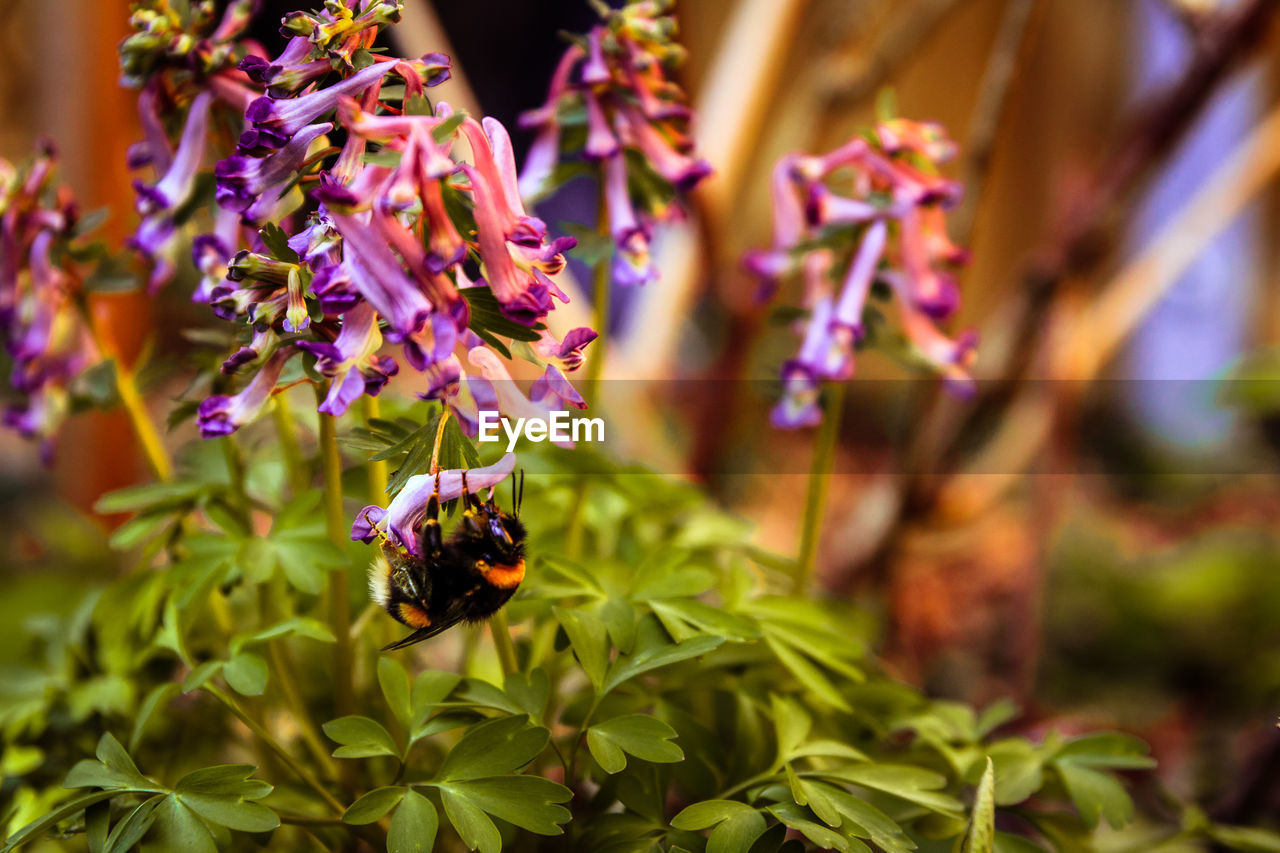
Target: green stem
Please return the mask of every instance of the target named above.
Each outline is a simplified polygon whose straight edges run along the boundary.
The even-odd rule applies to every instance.
[[[836,383],[829,386],[827,410],[816,440],[806,499],[801,545],[792,585],[794,594],[805,594],[814,572],[817,551],[830,482],[831,469],[839,436],[844,400],[844,387],[842,383]]]
[[[159,480],[166,481],[172,478],[173,466],[159,433],[151,419],[136,381],[136,374],[117,358],[115,362],[116,370],[116,387],[121,402],[128,415],[141,448],[153,472]]]
[[[331,627],[336,639],[333,660],[335,703],[339,716],[352,713],[354,706],[352,679],[352,657],[350,633],[350,598],[348,573],[344,564],[343,568],[330,573],[329,595]],[[337,548],[345,551],[346,545],[345,517],[343,507],[341,458],[336,438],[336,417],[321,413],[319,436],[323,481],[324,511],[329,538]]]
[[[509,624],[504,610],[497,610],[489,620],[490,630],[505,676],[519,671],[518,659],[510,633]]]
[[[298,778],[311,788],[340,816],[345,810],[344,806],[313,776],[259,723],[247,714],[234,699],[214,685],[206,684],[203,689],[216,698],[253,732],[256,737],[276,754],[284,764],[292,770]]]
[[[367,462],[369,497],[371,504],[381,505],[386,498],[386,490],[388,482],[388,462],[384,460]],[[366,427],[373,420],[380,416],[380,404],[377,398],[366,395],[362,397],[362,412]]]
[[[288,402],[287,394],[282,392],[274,397],[273,415],[292,494],[295,498],[307,492],[311,485],[311,473],[303,457],[295,426]]]

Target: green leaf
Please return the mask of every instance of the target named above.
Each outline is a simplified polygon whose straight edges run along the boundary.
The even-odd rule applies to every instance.
[[[397,786],[387,786],[374,789],[361,796],[347,808],[342,817],[343,822],[354,825],[362,825],[376,822],[398,805],[409,789]]]
[[[220,661],[207,661],[192,669],[182,683],[181,690],[183,694],[187,694],[201,687],[222,669],[224,662]]]
[[[1121,733],[1107,732],[1087,735],[1067,742],[1054,754],[1053,761],[1057,763],[1067,762],[1081,767],[1123,769],[1149,769],[1156,766],[1156,762],[1147,754],[1148,746],[1140,739]]]
[[[21,828],[6,839],[4,844],[0,849],[0,853],[8,853],[27,841],[40,835],[60,822],[81,812],[93,805],[119,795],[120,791],[112,790],[86,794],[63,803],[45,815]]]
[[[767,831],[767,823],[762,814],[753,810],[734,815],[720,823],[710,834],[706,848],[706,853],[748,853],[755,841]]]
[[[716,799],[695,803],[686,807],[671,820],[671,826],[678,829],[695,831],[711,827],[734,816],[749,812],[756,813],[756,809],[744,802],[721,799]]]
[[[248,764],[210,766],[191,772],[182,777],[174,788],[175,792],[181,794],[191,794],[260,800],[271,793],[273,786],[264,781],[250,778],[257,768]]]
[[[461,679],[457,674],[445,672],[427,670],[418,674],[414,681],[411,694],[412,728],[417,729],[436,708],[454,689]]]
[[[438,814],[433,804],[425,797],[413,790],[407,790],[391,820],[387,838],[387,853],[432,853],[439,824]]]
[[[572,792],[562,785],[536,776],[513,775],[443,783],[439,786],[443,794],[446,790],[457,798],[463,799],[487,813],[514,825],[541,835],[559,835],[564,832],[560,825],[569,821],[572,816],[569,810],[557,804],[572,800]]]
[[[985,770],[978,787],[969,825],[962,847],[962,853],[993,853],[994,838],[995,796],[995,770],[993,760],[988,756]]]
[[[995,765],[995,803],[1000,806],[1008,806],[1023,802],[1042,787],[1044,778],[1042,757],[1035,747],[1021,738],[1012,738],[992,744],[987,751]]]
[[[793,700],[772,693],[770,699],[775,727],[777,743],[777,754],[776,763],[781,764],[791,760],[807,737],[812,724],[811,716]]]
[[[725,641],[721,637],[703,636],[690,639],[683,642],[650,648],[631,656],[614,661],[604,682],[602,692],[607,693],[628,680],[646,672],[701,656],[719,647]]]
[[[597,692],[601,691],[609,661],[609,646],[606,628],[600,617],[590,611],[555,607],[554,613],[570,640],[574,653]]]
[[[870,840],[887,853],[910,853],[916,846],[897,823],[877,808],[844,789],[822,782],[806,780],[806,790],[812,798],[816,789],[824,800],[829,801],[844,817],[841,827],[842,832]]]
[[[155,810],[168,799],[162,795],[156,795],[140,803],[115,825],[108,836],[103,849],[104,853],[122,853],[131,849],[139,842],[151,827],[155,820]]]
[[[216,853],[216,847],[208,829],[196,814],[179,800],[175,795],[169,795],[154,812],[155,820],[152,833],[158,849],[169,851],[183,851],[183,853]]]
[[[768,807],[768,811],[789,827],[800,832],[819,847],[832,849],[846,853],[870,853],[869,848],[857,840],[844,836],[823,825],[810,820],[808,811],[795,804],[780,803]]]
[[[280,260],[295,263],[299,260],[299,256],[288,244],[288,236],[282,228],[274,223],[268,223],[259,232],[263,243],[271,252],[274,257]]]
[[[96,787],[120,790],[162,792],[166,790],[142,775],[122,747],[110,733],[104,733],[100,739],[97,750],[98,760],[85,759],[78,762],[71,768],[62,784],[64,788]]]
[[[680,747],[670,741],[678,735],[668,724],[651,716],[640,714],[632,714],[613,718],[590,727],[587,734],[588,747],[592,755],[605,771],[612,774],[620,771],[626,767],[625,753],[647,761],[662,763],[678,762],[684,760],[684,754]]]
[[[482,722],[472,727],[447,756],[436,777],[440,781],[454,781],[480,778],[514,772],[528,764],[545,748],[549,740],[549,731],[545,728],[529,725],[527,716],[521,715]]]
[[[1004,832],[997,831],[994,836],[994,843],[993,847],[994,853],[1049,853],[1043,847],[1019,836]]]
[[[256,802],[197,794],[179,794],[182,803],[208,821],[224,826],[230,829],[251,832],[268,832],[281,825],[278,816],[269,808]]]
[[[147,725],[155,713],[166,706],[169,701],[179,692],[179,684],[172,682],[167,682],[157,686],[150,691],[140,705],[129,741],[129,750],[136,750],[141,741]]]
[[[766,643],[779,660],[795,677],[798,681],[815,695],[836,709],[847,711],[851,709],[847,701],[826,675],[814,664],[785,641],[779,639],[766,628],[765,635]]]
[[[399,756],[399,750],[389,732],[379,723],[367,717],[353,715],[339,718],[325,723],[322,727],[325,734],[332,740],[342,745],[333,754],[335,758],[362,758],[382,755]]]
[[[265,690],[269,675],[267,663],[260,655],[250,652],[240,652],[232,657],[222,669],[222,674],[228,685],[242,695],[251,696],[261,695]]]
[[[1256,827],[1244,827],[1217,825],[1209,829],[1208,834],[1214,841],[1233,850],[1248,851],[1252,853],[1280,853],[1280,833]]]
[[[496,826],[488,815],[466,797],[453,791],[450,787],[441,786],[440,790],[442,802],[449,821],[468,848],[483,853],[499,853],[502,845],[501,838]]]
[[[413,717],[413,705],[411,699],[411,688],[408,675],[403,667],[397,660],[385,655],[378,658],[377,671],[378,681],[388,706],[400,724],[408,729]]]
[[[1070,762],[1056,762],[1055,766],[1070,797],[1081,817],[1091,829],[1097,827],[1102,816],[1114,828],[1119,828],[1134,820],[1134,804],[1119,781],[1109,774]]]
[[[653,600],[648,603],[652,610],[666,621],[672,618],[678,618],[694,626],[703,632],[718,635],[732,640],[747,641],[759,638],[760,632],[751,620],[725,611],[699,601],[687,599],[672,599],[668,600]]]
[[[104,850],[109,831],[110,809],[110,802],[102,802],[86,808],[84,820],[86,842],[90,853],[100,853]]]
[[[943,815],[959,819],[963,817],[963,808],[961,803],[953,797],[937,790],[945,786],[946,778],[939,774],[915,766],[884,764],[869,764],[845,767],[824,772],[827,776],[886,793],[917,804]]]

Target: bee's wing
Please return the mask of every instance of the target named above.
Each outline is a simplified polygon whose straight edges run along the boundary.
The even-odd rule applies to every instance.
[[[397,650],[427,640],[442,632],[457,622],[456,621],[445,624],[431,625],[415,631],[398,641],[384,646],[381,651]]]

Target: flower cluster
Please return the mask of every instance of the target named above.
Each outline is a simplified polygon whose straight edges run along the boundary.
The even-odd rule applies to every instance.
[[[51,144],[42,141],[32,165],[21,172],[0,158],[0,335],[12,361],[11,386],[24,400],[3,410],[3,423],[27,437],[41,438],[47,459],[52,435],[70,407],[69,384],[98,357],[76,301],[79,283],[71,265],[78,218],[77,206],[67,187],[53,184],[56,159]]]
[[[673,0],[638,0],[618,9],[600,8],[605,22],[571,45],[559,61],[544,105],[521,116],[520,125],[538,132],[520,176],[520,187],[528,198],[547,192],[553,181],[555,168],[565,154],[577,153],[599,167],[602,193],[615,250],[612,267],[613,280],[622,285],[643,284],[658,278],[648,252],[654,221],[680,214],[674,201],[711,173],[710,165],[692,155],[693,141],[687,130],[691,114],[682,91],[667,75],[668,68],[681,60],[684,51],[672,41],[676,23],[668,14]]]
[[[120,46],[122,82],[139,88],[138,110],[145,137],[129,149],[130,169],[153,168],[154,182],[135,180],[136,207],[142,221],[129,243],[150,265],[149,289],[154,292],[174,277],[181,243],[180,228],[193,212],[199,174],[206,169],[212,127],[234,122],[258,93],[256,85],[237,65],[246,52],[259,48],[239,41],[255,7],[253,0],[237,0],[229,5],[220,19],[215,18],[215,3],[209,0],[178,4],[167,0],[148,0],[136,7],[130,21],[135,31]],[[165,115],[185,115],[181,123],[165,123]]]
[[[970,367],[975,356],[976,334],[968,330],[952,340],[935,325],[951,316],[959,306],[959,294],[954,269],[968,260],[967,252],[950,242],[945,229],[945,211],[959,202],[963,188],[956,182],[939,176],[936,166],[954,156],[955,147],[936,124],[895,119],[879,123],[867,138],[858,137],[823,156],[785,155],[773,171],[774,238],[772,250],[748,252],[745,266],[765,282],[764,293],[771,296],[782,276],[800,270],[805,284],[805,306],[810,312],[799,353],[782,367],[784,398],[771,414],[774,425],[786,428],[813,426],[822,419],[817,400],[822,381],[844,381],[853,375],[854,346],[865,337],[864,314],[874,283],[887,287],[896,302],[903,334],[913,356],[938,372],[951,390],[964,396],[972,391]],[[826,182],[836,173],[848,173],[848,195],[837,194]]]
[[[594,332],[578,328],[559,341],[541,323],[557,300],[568,301],[552,277],[563,268],[572,237],[551,238],[544,222],[527,214],[520,198],[510,138],[501,123],[454,113],[444,102],[432,108],[423,91],[449,77],[448,59],[436,53],[406,61],[367,53],[378,27],[398,16],[398,3],[374,3],[357,13],[331,1],[324,12],[285,17],[284,29],[295,34],[281,55],[270,62],[247,57],[241,67],[268,89],[247,105],[236,152],[215,165],[218,220],[214,233],[196,239],[195,262],[205,277],[195,296],[222,317],[246,325],[246,344],[222,366],[226,373],[256,364],[258,373],[237,396],[210,396],[199,408],[198,421],[204,436],[226,435],[254,416],[268,400],[291,357],[301,353],[330,386],[319,411],[338,416],[363,394],[376,395],[400,367],[398,360],[380,352],[384,340],[399,347],[402,361],[427,378],[421,396],[450,405],[464,427],[473,427],[478,408],[549,407],[553,399],[586,406],[560,371],[577,367]],[[486,345],[500,345],[495,334],[536,342],[533,351],[549,363],[527,399],[513,389],[502,363]],[[460,350],[480,374],[465,379]],[[382,96],[388,78],[401,82],[392,98]],[[293,190],[310,183],[309,199]],[[341,149],[327,146],[341,131]]]

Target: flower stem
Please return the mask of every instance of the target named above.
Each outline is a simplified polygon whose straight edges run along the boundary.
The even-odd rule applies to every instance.
[[[350,598],[348,573],[344,568],[330,573],[329,597],[331,626],[336,640],[333,658],[335,703],[339,715],[351,714],[354,704],[352,681],[352,657],[350,635]],[[324,511],[329,538],[337,548],[345,550],[345,541],[341,459],[336,438],[336,417],[321,413],[319,436],[323,481]]]
[[[311,485],[311,474],[304,460],[286,393],[282,392],[274,396],[273,416],[292,494],[296,498],[309,490]]]
[[[172,463],[155,426],[151,419],[136,381],[136,375],[133,370],[124,366],[118,357],[115,361],[116,388],[121,402],[128,415],[142,450],[153,472],[159,480],[166,481],[172,478],[173,471]]]
[[[233,698],[212,684],[205,684],[204,689],[224,705],[268,747],[309,787],[313,789],[337,814],[341,815],[345,810],[344,806],[313,776],[305,768],[301,766],[289,751],[268,731],[259,723],[247,714]]]
[[[385,494],[388,483],[388,464],[386,460],[368,461],[367,466],[370,503],[380,505],[386,498]],[[362,397],[362,412],[365,425],[369,426],[370,422],[380,416],[380,404],[377,398],[366,395]]]
[[[844,387],[842,383],[833,383],[829,388],[827,410],[817,438],[807,491],[801,546],[793,578],[793,593],[801,594],[806,591],[813,575],[822,523],[825,511],[832,466],[839,435],[844,403]]]
[[[443,409],[438,422],[428,473],[433,474],[439,471],[439,456],[442,444],[445,428],[451,415],[450,411],[447,407]]]
[[[518,659],[510,633],[509,623],[507,619],[505,611],[500,609],[489,620],[490,630],[505,676],[519,671]]]

